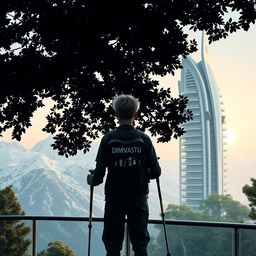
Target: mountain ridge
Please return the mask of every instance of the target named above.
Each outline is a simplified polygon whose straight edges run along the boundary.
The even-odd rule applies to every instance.
[[[90,189],[86,181],[88,170],[95,167],[95,158],[99,144],[98,142],[93,143],[90,152],[85,155],[79,151],[77,156],[67,158],[58,155],[50,146],[52,143],[52,137],[40,142],[30,150],[25,149],[20,143],[12,143],[0,142],[0,188],[2,189],[8,185],[12,185],[18,199],[27,215],[72,216],[88,216],[90,193]],[[83,223],[68,223],[56,222],[43,224],[40,221],[39,228],[39,232],[40,242],[38,246],[39,250],[45,249],[49,241],[61,240],[75,249],[78,256],[83,254],[86,249],[86,244],[82,242],[76,242],[83,238],[86,240],[88,235],[86,227]],[[170,178],[170,174],[163,170],[161,180],[163,201],[165,206],[169,203],[177,202],[177,185]],[[103,217],[104,207],[104,186],[102,185],[94,188],[93,207],[93,216],[99,217]],[[159,201],[155,182],[151,180],[150,185],[149,205],[150,213],[150,218],[160,218],[160,214]],[[99,255],[104,254],[104,249],[101,241],[102,223],[94,224],[93,235],[94,239],[98,241],[100,245],[94,248],[94,255]],[[165,163],[164,166],[170,166],[170,163]],[[79,239],[70,239],[75,237]],[[172,191],[168,190],[172,187]]]

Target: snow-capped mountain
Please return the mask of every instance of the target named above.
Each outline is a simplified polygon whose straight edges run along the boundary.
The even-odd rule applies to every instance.
[[[89,151],[85,155],[82,151],[78,151],[78,152],[75,156],[71,156],[68,158],[58,155],[57,151],[52,149],[51,145],[54,143],[53,136],[49,136],[48,138],[37,143],[32,149],[33,152],[38,152],[43,154],[49,158],[53,160],[64,160],[83,162],[89,165],[90,166],[94,166],[95,164],[95,160],[97,152],[99,146],[99,142],[93,142]]]
[[[26,158],[30,158],[30,156],[34,153],[31,153],[24,148],[20,143],[16,142],[1,142],[0,145],[0,168],[2,168],[10,166],[16,166],[18,163],[19,162],[26,159]]]
[[[14,143],[0,142],[0,187],[1,189],[9,185],[12,185],[18,199],[27,215],[75,216],[88,216],[89,204],[89,187],[86,182],[86,177],[88,173],[88,169],[92,167],[84,161],[75,161],[64,157],[57,160],[49,158],[41,152],[37,152],[34,150],[27,150],[18,143]],[[39,240],[38,249],[42,250],[46,248],[49,241],[62,240],[66,244],[71,246],[78,256],[82,254],[86,249],[87,244],[83,242],[87,240],[88,230],[84,223],[44,222],[39,222]],[[102,189],[100,189],[94,194],[93,211],[93,215],[101,217],[103,216],[104,199]],[[101,229],[94,227],[92,235],[99,240]],[[104,251],[102,244],[96,247],[96,255]],[[84,238],[80,242],[79,238]]]
[[[27,215],[75,216],[88,216],[90,192],[86,180],[88,170],[95,167],[95,159],[99,143],[93,143],[90,151],[85,155],[80,151],[76,156],[67,158],[58,155],[50,146],[53,142],[52,138],[51,137],[38,143],[35,147],[30,150],[25,149],[22,145],[16,142],[0,142],[0,189],[12,184],[17,197]],[[45,249],[49,241],[60,240],[69,245],[75,250],[78,256],[85,250],[88,230],[84,223],[65,223],[57,222],[53,223],[49,223],[39,224],[40,241],[39,250]],[[173,180],[171,173],[176,168],[175,163],[169,160],[161,163],[163,166],[162,171],[161,182],[162,194],[165,206],[169,203],[177,203],[178,193],[178,186]],[[150,218],[159,218],[159,201],[155,182],[151,180],[150,187],[150,197],[149,202]],[[93,208],[93,215],[99,217],[103,216],[104,201],[103,186],[99,186],[94,189]],[[96,224],[93,230],[93,237],[99,241],[101,236],[102,228],[102,223]],[[102,243],[95,248],[95,255],[105,254]],[[175,166],[170,170],[163,170],[170,166]],[[82,243],[78,238],[82,238]]]

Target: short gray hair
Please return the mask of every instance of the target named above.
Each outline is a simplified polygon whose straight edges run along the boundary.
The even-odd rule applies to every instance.
[[[115,112],[118,113],[121,119],[128,120],[132,118],[133,114],[137,112],[139,110],[139,106],[140,104],[138,99],[131,95],[122,94],[116,96],[113,101],[113,105],[112,105]]]

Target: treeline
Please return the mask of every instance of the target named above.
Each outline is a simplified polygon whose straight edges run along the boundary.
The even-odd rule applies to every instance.
[[[0,256],[30,256],[29,252],[29,248],[31,244],[31,240],[27,236],[31,233],[31,227],[28,226],[23,222],[19,220],[0,220]],[[21,208],[21,206],[17,199],[15,194],[11,186],[9,186],[4,189],[0,190],[0,215],[24,215],[25,213]],[[48,243],[48,248],[38,253],[38,256],[76,256],[73,250],[68,246],[64,245],[62,241],[56,241]]]
[[[172,256],[196,256],[200,255],[209,256],[229,256],[233,255],[233,246],[234,230],[230,228],[199,227],[193,226],[181,226],[171,225],[167,227],[167,233],[171,250]],[[201,202],[200,211],[194,211],[187,206],[183,205],[179,206],[171,204],[167,207],[166,214],[166,219],[185,220],[208,221],[223,222],[246,223],[253,221],[249,218],[255,215],[250,214],[250,209],[236,201],[229,195],[223,195],[213,194]],[[255,256],[256,248],[256,230],[240,230],[240,255]],[[152,239],[149,250],[152,256],[161,256],[166,254],[166,247],[164,234],[162,225],[157,225],[156,228],[160,231],[158,236]],[[244,188],[251,190],[253,188],[247,185]],[[256,197],[256,192],[254,195],[254,200]]]

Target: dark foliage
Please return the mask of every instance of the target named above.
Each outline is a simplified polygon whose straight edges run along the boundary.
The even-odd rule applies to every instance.
[[[72,249],[69,246],[65,245],[64,244],[62,241],[56,240],[58,241],[50,242],[49,241],[48,247],[49,245],[48,249],[44,250],[39,253],[38,252],[38,256],[76,256],[76,255]]]
[[[247,196],[249,203],[250,201],[249,205],[251,208],[251,212],[250,210],[249,216],[252,220],[256,220],[256,179],[252,178],[251,179],[252,185],[251,186],[247,184],[243,187],[243,193]]]
[[[159,88],[158,82],[152,79],[152,74],[163,76],[181,67],[179,56],[185,56],[197,50],[196,40],[189,40],[184,27],[194,30],[205,30],[210,42],[223,38],[240,28],[247,30],[256,19],[255,0],[218,0],[214,1],[208,0],[131,0],[127,1],[81,0],[0,0],[0,69],[1,83],[0,106],[0,134],[9,128],[13,128],[12,138],[20,140],[21,136],[31,124],[31,118],[35,110],[43,106],[42,99],[50,97],[55,103],[49,116],[45,131],[56,135],[54,148],[58,149],[60,154],[73,155],[79,149],[88,150],[91,140],[114,127],[114,119],[109,101],[117,94],[124,93],[132,94],[139,98],[142,104],[139,119],[139,128],[148,130],[162,142],[168,141],[173,137],[179,137],[184,131],[179,125],[191,119],[191,112],[186,109],[187,98],[173,98],[169,89]],[[224,19],[224,15],[231,11],[239,11],[239,20]]]
[[[7,255],[16,256],[29,256],[28,251],[31,241],[28,237],[30,233],[31,229],[30,227],[25,225],[25,223],[18,220],[0,220],[0,255],[7,256]],[[21,208],[21,206],[17,199],[15,194],[11,186],[5,188],[0,190],[0,215],[24,215],[25,213]]]
[[[232,255],[233,235],[233,230],[228,228],[199,227],[193,226],[171,225],[167,227],[169,247],[173,256],[197,256],[201,255],[208,256],[215,256],[217,255],[228,256]],[[195,211],[184,205],[168,205],[166,212],[166,219],[186,220],[205,221],[228,222],[235,222],[242,223],[248,221],[249,208],[234,200],[231,195],[223,195],[213,194],[201,201],[200,207],[201,211]],[[247,230],[245,229],[240,231],[240,255],[254,256],[256,247],[255,230]],[[152,256],[158,256],[165,255],[166,249],[164,234],[162,225],[155,226],[160,230],[160,232],[157,238],[151,242],[150,247]]]

